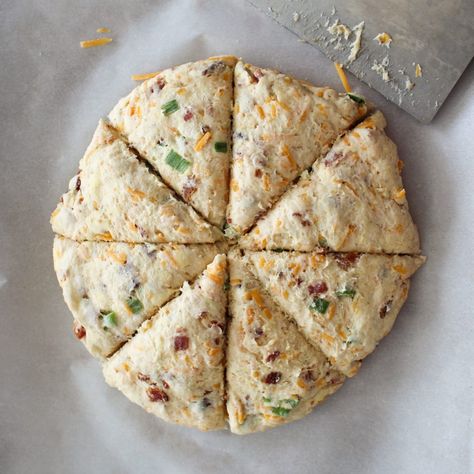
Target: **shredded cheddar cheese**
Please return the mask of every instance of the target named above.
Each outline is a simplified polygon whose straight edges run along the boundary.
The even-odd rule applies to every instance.
[[[212,135],[211,132],[206,132],[197,142],[194,148],[195,151],[198,152],[202,150],[209,141],[210,140]]]
[[[352,90],[350,86],[345,73],[341,64],[337,63],[334,63],[337,72],[343,86],[346,92],[350,93]]]
[[[160,73],[160,71],[158,71],[156,72],[147,73],[141,74],[135,74],[131,76],[131,79],[135,81],[143,81],[154,77]]]
[[[109,33],[112,31],[109,28],[105,27],[101,27],[96,30],[97,33]]]
[[[85,40],[80,42],[81,49],[82,48],[88,48],[100,46],[105,45],[113,41],[112,38],[104,37],[105,38],[100,38],[89,40]]]

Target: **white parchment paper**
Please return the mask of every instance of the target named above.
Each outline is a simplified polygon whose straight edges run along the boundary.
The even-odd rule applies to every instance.
[[[222,53],[242,55],[247,61],[281,70],[316,83],[341,88],[332,64],[322,55],[242,1],[193,0],[143,1],[119,0],[1,0],[0,5],[0,439],[0,473],[9,473],[342,473],[474,473],[473,399],[474,323],[474,68],[472,63],[432,125],[423,126],[351,77],[352,85],[381,108],[389,121],[388,133],[396,142],[405,165],[404,179],[413,216],[421,232],[423,250],[429,260],[414,278],[410,296],[391,334],[364,363],[358,376],[348,381],[340,391],[304,420],[266,433],[240,437],[225,432],[203,433],[166,424],[147,414],[104,383],[98,363],[73,339],[70,315],[64,303],[52,267],[52,237],[48,217],[76,168],[100,117],[106,115],[118,99],[134,87],[129,75],[158,70],[169,66]],[[96,27],[111,27],[114,43],[87,51],[79,48],[79,40],[96,37]]]

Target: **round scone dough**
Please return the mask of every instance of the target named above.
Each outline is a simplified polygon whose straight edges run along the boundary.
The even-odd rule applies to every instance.
[[[261,431],[300,419],[357,373],[363,359],[369,355],[391,329],[408,293],[410,278],[423,263],[418,234],[409,212],[397,148],[385,133],[386,121],[381,112],[368,110],[363,98],[312,85],[272,70],[259,68],[229,55],[166,69],[141,84],[115,106],[107,119],[100,121],[94,137],[50,220],[55,236],[54,267],[67,304],[74,317],[74,334],[102,364],[105,380],[133,402],[165,421],[205,430],[229,429],[238,435]]]

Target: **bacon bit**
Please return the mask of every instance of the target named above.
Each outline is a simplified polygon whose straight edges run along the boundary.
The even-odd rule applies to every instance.
[[[302,226],[306,227],[307,226],[311,226],[311,222],[307,219],[303,218],[303,217],[302,213],[298,212],[294,212],[292,215],[298,219]]]
[[[262,175],[262,170],[260,169],[256,169],[254,175],[255,173],[255,177],[260,178]]]
[[[403,169],[404,167],[404,163],[403,161],[399,159],[397,162],[397,167],[400,174]]]
[[[184,183],[182,191],[183,193],[183,197],[186,202],[189,202],[192,196],[197,190],[197,182],[193,174],[189,177],[188,177],[186,182]]]
[[[73,326],[73,331],[76,338],[80,340],[84,338],[86,335],[86,329],[76,321],[74,321]]]
[[[352,91],[342,66],[341,64],[335,62],[334,65],[338,74],[340,80],[346,92],[349,93]]]
[[[271,372],[265,376],[262,381],[267,384],[276,384],[280,382],[282,376],[281,372]]]
[[[189,346],[189,339],[187,336],[183,335],[179,335],[175,337],[174,342],[174,349],[177,353],[177,351],[187,350]]]
[[[266,359],[267,362],[274,362],[280,355],[280,351],[277,350],[269,354]]]
[[[306,382],[311,382],[315,380],[313,371],[309,369],[305,369],[307,370],[302,370],[300,374],[300,378]]]
[[[90,40],[81,41],[80,44],[81,48],[88,48],[100,46],[105,45],[113,41],[112,38],[108,38],[107,37],[103,38],[99,38]]]
[[[346,254],[339,254],[335,255],[335,258],[338,265],[341,269],[346,270],[346,271],[356,263],[360,256],[356,253],[348,253]]]
[[[379,312],[379,317],[382,319],[384,319],[386,315],[390,310],[391,308],[391,304],[394,302],[391,299],[385,303],[382,307]]]
[[[192,119],[193,117],[193,112],[189,110],[186,110],[186,112],[183,117],[184,121],[188,121]]]
[[[253,73],[248,65],[244,67],[245,71],[246,71],[250,78],[250,82],[255,84],[259,82],[259,78]]]
[[[77,178],[75,188],[76,191],[79,191],[81,186],[81,181],[80,176],[77,176]]]
[[[218,61],[213,63],[205,69],[203,70],[202,75],[208,77],[216,73],[220,73],[224,71],[227,67],[226,63],[222,61]]]
[[[162,384],[165,389],[169,389],[169,385],[165,380],[161,380]]]
[[[165,402],[169,401],[169,398],[167,394],[162,390],[157,387],[149,387],[146,392],[148,397],[151,402],[156,402],[158,401]]]
[[[345,382],[345,377],[341,374],[339,374],[334,376],[327,382],[331,385],[339,385]]]
[[[324,281],[320,281],[315,283],[308,286],[308,291],[310,295],[316,295],[324,293],[328,291],[328,289],[327,285]]]
[[[140,372],[138,372],[137,377],[140,381],[149,382],[151,380],[149,376],[144,374]]]
[[[211,138],[212,135],[210,131],[206,131],[202,136],[196,143],[195,148],[194,146],[194,151],[198,152],[202,150],[207,143],[208,143]]]
[[[325,166],[331,166],[336,165],[344,158],[345,158],[344,154],[340,152],[334,152],[327,155],[324,161]]]

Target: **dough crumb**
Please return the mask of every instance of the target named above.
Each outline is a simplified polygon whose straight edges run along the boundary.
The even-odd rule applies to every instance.
[[[299,13],[295,11],[292,16],[295,23],[299,21],[300,18],[300,14]]]
[[[388,47],[386,48],[390,48],[390,45],[392,41],[392,38],[388,33],[384,32],[383,33],[379,33],[374,39],[374,41],[377,41],[379,45],[382,45]]]
[[[351,48],[348,60],[349,63],[353,62],[357,57],[360,51],[361,47],[361,42],[362,34],[364,27],[364,21],[362,21],[352,29],[352,33],[356,36],[354,40],[351,44]]]

